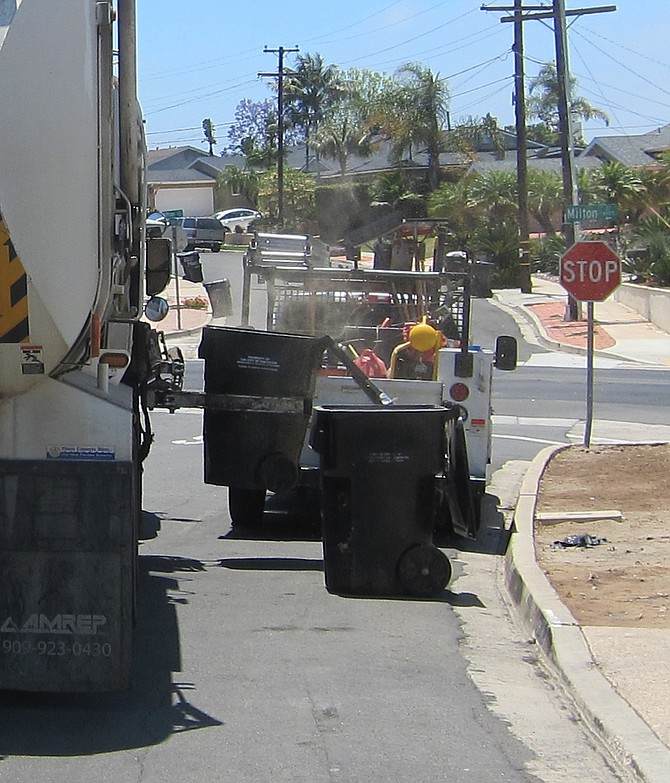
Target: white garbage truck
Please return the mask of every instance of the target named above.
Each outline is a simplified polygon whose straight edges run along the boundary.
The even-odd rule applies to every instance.
[[[0,369],[0,689],[39,691],[113,691],[129,686],[141,484],[141,463],[150,439],[143,414],[142,391],[160,359],[156,333],[140,320],[147,295],[159,293],[169,280],[170,249],[168,240],[145,241],[144,136],[136,94],[135,0],[18,0],[0,5]],[[152,312],[161,313],[167,302],[155,300]]]

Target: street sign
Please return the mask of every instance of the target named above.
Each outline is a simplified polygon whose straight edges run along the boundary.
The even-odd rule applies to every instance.
[[[621,282],[621,260],[605,242],[597,241],[578,241],[560,258],[559,277],[560,284],[578,301],[602,301],[608,297]]]
[[[599,223],[611,223],[616,222],[617,216],[617,204],[603,204],[583,205],[570,205],[566,207],[564,219],[566,223],[598,222]]]
[[[163,210],[162,213],[167,219],[183,217],[184,213],[183,209],[177,209],[173,210]]]

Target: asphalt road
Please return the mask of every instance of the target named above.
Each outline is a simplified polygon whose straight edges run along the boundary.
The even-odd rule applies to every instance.
[[[329,594],[324,587],[319,531],[289,519],[278,519],[258,536],[239,537],[230,530],[225,489],[202,484],[201,413],[183,409],[175,414],[155,412],[155,446],[146,468],[134,685],[130,694],[100,697],[0,695],[0,779],[29,783],[141,780],[145,782],[218,780],[233,783],[257,781],[374,783],[407,781],[500,781],[556,783],[613,783],[619,779],[602,752],[582,728],[568,694],[563,693],[506,603],[500,570],[515,493],[526,464],[500,455],[505,468],[493,474],[481,536],[471,545],[458,540],[441,542],[455,566],[451,589],[434,600],[344,598]],[[188,366],[197,379],[200,362]],[[546,398],[544,417],[551,413],[551,400]]]

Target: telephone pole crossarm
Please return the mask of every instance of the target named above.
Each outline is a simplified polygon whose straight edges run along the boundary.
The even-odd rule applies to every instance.
[[[612,12],[618,10],[616,5],[568,10],[565,11],[565,16],[580,16],[598,13]],[[522,14],[523,21],[528,20],[538,20],[548,18],[554,18],[554,10],[546,10],[539,13]],[[514,7],[483,7],[482,10],[509,11],[514,11]],[[548,8],[546,6],[533,6],[526,7],[522,10],[538,11]],[[516,14],[513,16],[502,17],[500,22],[507,23],[515,21]]]

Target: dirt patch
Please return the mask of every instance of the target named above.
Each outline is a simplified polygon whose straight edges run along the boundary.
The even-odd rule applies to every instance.
[[[619,510],[623,518],[582,521],[562,521],[555,524],[541,524],[535,520],[535,543],[537,560],[564,603],[582,625],[658,628],[670,629],[670,523],[667,518],[670,513],[670,444],[646,445],[598,446],[590,449],[575,445],[557,453],[548,464],[540,481],[537,513]],[[601,541],[597,546],[563,546],[556,543],[585,536]]]

